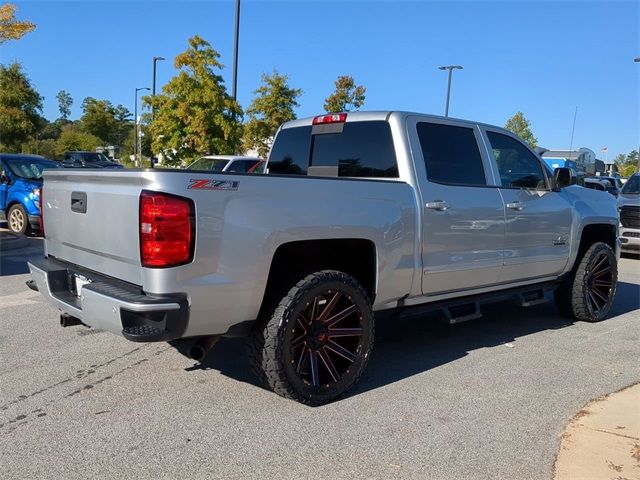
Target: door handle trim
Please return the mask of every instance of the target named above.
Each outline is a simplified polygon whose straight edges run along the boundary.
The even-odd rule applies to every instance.
[[[449,209],[450,205],[445,201],[439,200],[435,200],[437,201],[428,202],[424,205],[427,209],[431,209],[439,211],[445,211]]]
[[[507,203],[506,206],[509,210],[510,209],[518,211],[522,211],[524,209],[524,205],[520,202],[518,201],[514,201],[516,202]]]

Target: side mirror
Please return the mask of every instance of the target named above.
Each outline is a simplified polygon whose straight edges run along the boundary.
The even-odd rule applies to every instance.
[[[574,171],[571,168],[562,167],[554,169],[554,183],[556,188],[562,188],[577,184],[577,177]]]
[[[7,176],[3,173],[0,173],[0,184],[7,183],[9,182],[9,180]]]

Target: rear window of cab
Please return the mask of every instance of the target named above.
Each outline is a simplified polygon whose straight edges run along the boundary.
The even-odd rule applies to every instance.
[[[387,121],[366,121],[334,124],[338,128],[330,129],[328,133],[314,131],[312,126],[297,127],[282,129],[277,136],[270,155],[268,165],[269,173],[291,175],[314,175],[315,167],[324,167],[330,172],[336,169],[338,177],[398,178],[397,162],[390,127]]]

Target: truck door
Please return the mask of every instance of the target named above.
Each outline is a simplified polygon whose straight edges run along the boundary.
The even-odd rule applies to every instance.
[[[503,203],[498,189],[489,185],[488,179],[493,179],[485,149],[478,148],[481,133],[478,127],[472,123],[437,120],[417,116],[408,118],[408,128],[421,198],[422,230],[422,291],[425,296],[481,287],[497,283],[501,269],[505,222]]]
[[[504,265],[500,278],[500,282],[508,282],[538,277],[553,276],[563,270],[569,258],[571,238],[571,226],[573,217],[571,205],[559,192],[552,191],[551,184],[540,159],[526,146],[520,140],[504,131],[487,128],[483,129],[487,139],[488,153],[499,176],[500,191],[504,202],[506,219]]]

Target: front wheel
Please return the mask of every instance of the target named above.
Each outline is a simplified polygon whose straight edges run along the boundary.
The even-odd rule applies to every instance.
[[[574,270],[564,281],[555,293],[555,300],[559,311],[567,317],[583,321],[598,322],[605,318],[611,308],[615,295],[617,285],[618,271],[616,257],[610,246],[602,242],[598,242],[588,248]]]
[[[349,390],[357,381],[364,370],[372,350],[374,335],[374,320],[369,297],[358,281],[343,272],[335,271],[321,271],[309,275],[295,285],[283,298],[264,327],[256,330],[253,341],[253,362],[258,374],[275,393],[308,405],[317,406],[334,400]]]

